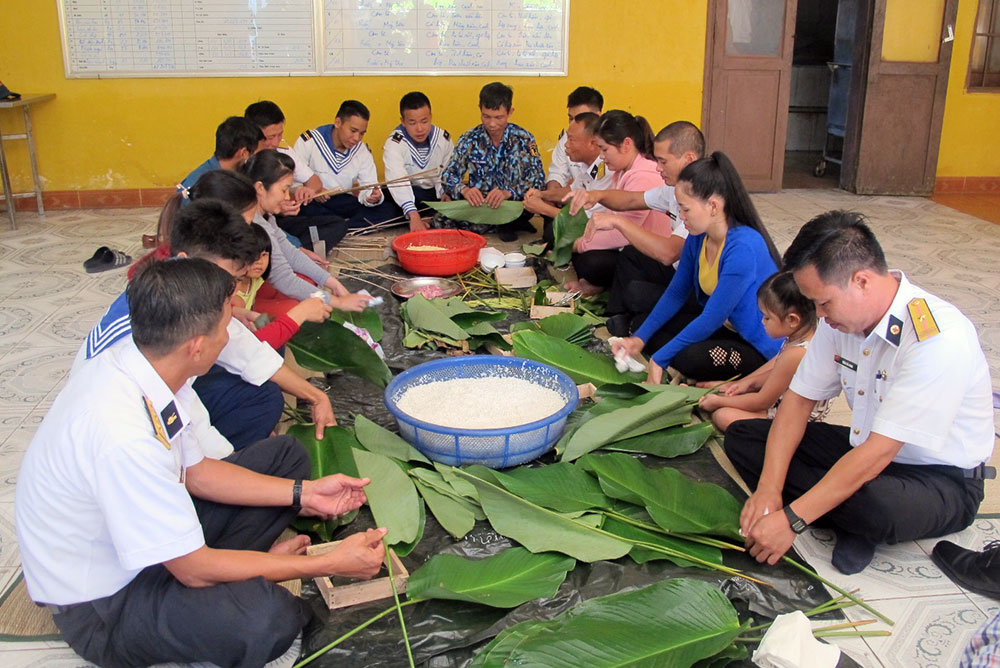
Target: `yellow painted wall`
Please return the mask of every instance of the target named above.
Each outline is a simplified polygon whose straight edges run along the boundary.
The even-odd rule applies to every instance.
[[[261,99],[275,100],[287,116],[286,137],[292,140],[303,129],[330,122],[342,98],[358,98],[372,110],[368,141],[381,165],[381,145],[398,120],[398,98],[408,90],[422,89],[433,101],[436,123],[456,135],[478,123],[478,88],[497,77],[308,77],[116,79],[67,79],[64,74],[55,0],[1,0],[0,78],[16,92],[56,92],[58,99],[38,106],[33,113],[41,172],[48,190],[135,188],[173,185],[213,152],[215,126],[228,115],[240,114],[248,103]],[[570,15],[570,55],[568,77],[504,77],[515,89],[513,120],[535,133],[545,160],[565,122],[566,95],[577,85],[594,85],[605,95],[607,109],[622,108],[646,115],[655,130],[678,118],[700,123],[707,0],[665,0],[633,2],[573,0]],[[22,141],[9,146],[15,183],[24,189],[30,182]],[[7,130],[20,124],[19,114],[3,111],[0,122]]]
[[[937,170],[937,176],[954,176],[969,177],[1000,176],[1000,92],[986,93],[967,93],[965,88],[971,49],[971,38],[977,11],[977,0],[960,0],[955,29],[955,34]]]

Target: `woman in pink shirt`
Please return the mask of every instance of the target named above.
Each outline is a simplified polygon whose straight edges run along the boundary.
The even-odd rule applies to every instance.
[[[601,116],[598,126],[596,140],[606,167],[615,171],[613,189],[643,192],[660,186],[663,182],[652,156],[654,137],[648,122],[641,116],[635,116],[623,110],[611,110]],[[579,290],[586,294],[595,294],[612,285],[615,265],[620,249],[630,244],[625,236],[616,229],[599,230],[589,224],[583,236],[575,242],[572,261],[579,280],[567,283],[566,289]],[[651,210],[621,211],[622,216],[653,233],[668,237],[672,232],[669,217],[663,213]]]

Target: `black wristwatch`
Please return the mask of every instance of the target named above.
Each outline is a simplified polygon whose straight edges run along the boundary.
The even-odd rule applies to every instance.
[[[298,479],[293,482],[292,493],[292,500],[291,507],[296,510],[301,510],[301,498],[303,483],[303,479]]]
[[[796,534],[801,534],[808,528],[808,524],[791,509],[790,505],[785,505],[783,509],[786,517],[788,520],[792,531]]]

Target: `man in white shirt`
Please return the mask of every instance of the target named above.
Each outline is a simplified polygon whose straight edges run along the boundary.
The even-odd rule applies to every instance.
[[[996,473],[984,463],[990,458],[994,439],[990,373],[974,326],[956,307],[910,283],[901,272],[888,270],[882,249],[860,214],[833,210],[806,223],[784,255],[784,268],[792,273],[803,295],[814,301],[821,322],[773,420],[750,420],[733,423],[726,434],[725,450],[753,491],[739,519],[752,557],[773,564],[790,548],[797,534],[816,521],[834,528],[838,535],[832,564],[845,574],[857,573],[868,565],[877,545],[955,533],[970,525],[983,498],[983,479]],[[806,421],[817,401],[835,398],[842,391],[852,409],[851,427]]]
[[[388,186],[390,194],[404,216],[408,219],[410,232],[428,229],[428,224],[422,219],[420,208],[424,201],[440,201],[442,196],[441,173],[450,161],[454,146],[447,131],[433,124],[429,98],[423,92],[415,91],[402,96],[400,103],[401,121],[386,141],[383,148],[383,156],[386,182],[402,181]],[[423,174],[406,180],[406,176]]]
[[[292,198],[281,202],[282,214],[275,217],[278,227],[300,240],[302,246],[312,250],[314,238],[325,242],[326,249],[330,249],[338,243],[347,232],[347,224],[342,217],[335,215],[302,217],[298,215],[302,206],[324,189],[321,180],[303,159],[290,147],[282,146],[285,123],[285,117],[279,106],[271,101],[264,100],[249,104],[244,113],[245,118],[260,128],[263,138],[258,145],[258,150],[274,149],[289,156],[295,162]]]
[[[287,653],[309,617],[308,606],[275,583],[283,580],[325,574],[370,578],[379,570],[384,553],[381,529],[351,536],[329,555],[305,556],[306,537],[274,545],[277,536],[297,514],[326,517],[347,513],[364,503],[366,482],[338,474],[311,481],[309,459],[301,445],[288,436],[266,439],[221,461],[203,455],[201,435],[212,428],[193,424],[204,418],[188,379],[209,369],[227,342],[234,278],[215,264],[199,258],[177,258],[149,264],[127,288],[133,331],[127,342],[98,357],[70,377],[29,445],[18,477],[15,510],[17,536],[28,592],[34,601],[48,605],[64,639],[85,659],[109,667],[204,661],[220,665],[262,665]]]
[[[640,326],[672,279],[687,232],[679,217],[674,187],[685,166],[705,156],[705,138],[696,125],[686,121],[675,121],[664,127],[655,137],[654,154],[664,185],[645,192],[614,190],[591,190],[571,193],[571,212],[602,205],[612,211],[600,212],[591,217],[591,223],[595,230],[619,230],[631,243],[619,253],[614,272],[615,279],[610,291],[607,311],[611,316],[608,321],[609,332],[617,336],[629,336]],[[615,211],[639,210],[650,209],[666,213],[672,220],[673,233],[666,237],[649,232],[624,217],[614,215]]]
[[[300,210],[300,215],[308,216],[334,214],[347,220],[350,228],[359,228],[396,218],[396,209],[392,202],[387,201],[378,182],[377,170],[370,150],[363,140],[368,128],[370,113],[367,107],[357,100],[346,100],[341,104],[333,123],[302,132],[293,149],[321,180],[324,190]],[[323,194],[330,190],[341,191],[333,194]]]
[[[571,184],[578,190],[584,186],[575,182],[582,169],[586,167],[570,155],[567,150],[568,134],[564,129],[560,135],[553,153],[548,172],[548,178],[545,188],[541,193],[544,200],[551,204],[557,204],[569,192]],[[603,109],[603,95],[593,87],[581,86],[571,92],[567,99],[568,122],[572,122],[579,114],[592,113],[600,116]]]
[[[572,176],[572,189],[595,190],[606,190],[612,187],[615,172],[606,167],[596,140],[596,131],[599,124],[600,115],[590,112],[585,112],[573,117],[565,134],[565,151],[569,157],[568,168]],[[546,191],[532,188],[526,194],[524,200],[525,210],[545,216],[551,219],[558,215],[560,208],[546,200]],[[551,242],[551,221],[547,221],[547,226],[542,238],[547,242]],[[598,205],[586,210],[588,216],[607,209]]]

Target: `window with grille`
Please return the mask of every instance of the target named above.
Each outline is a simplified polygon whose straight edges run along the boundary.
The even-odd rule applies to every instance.
[[[980,0],[974,29],[967,85],[967,89],[971,91],[988,89],[1000,90],[1000,0]]]

